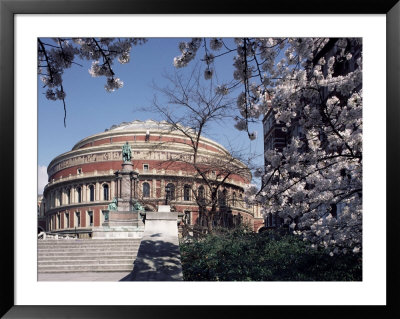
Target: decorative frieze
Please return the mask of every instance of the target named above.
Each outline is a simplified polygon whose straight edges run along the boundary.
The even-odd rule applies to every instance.
[[[50,168],[48,172],[49,176],[50,176],[62,169],[89,163],[102,162],[112,160],[120,160],[122,157],[122,151],[110,151],[109,152],[105,152],[92,154],[82,155],[68,158],[59,162]]]

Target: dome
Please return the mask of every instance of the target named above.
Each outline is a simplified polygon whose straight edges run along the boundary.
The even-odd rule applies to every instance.
[[[164,130],[169,131],[174,130],[174,126],[166,121],[161,121],[147,120],[145,121],[135,120],[131,122],[123,122],[117,125],[113,125],[108,129],[104,130],[107,131],[120,131],[122,130],[129,131],[154,130]],[[183,126],[180,127],[184,128]]]

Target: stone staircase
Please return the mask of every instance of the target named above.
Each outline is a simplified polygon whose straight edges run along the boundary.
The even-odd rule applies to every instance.
[[[130,272],[133,268],[133,263],[136,257],[141,240],[136,238],[115,238],[111,239],[54,239],[38,240],[38,273],[88,272]]]

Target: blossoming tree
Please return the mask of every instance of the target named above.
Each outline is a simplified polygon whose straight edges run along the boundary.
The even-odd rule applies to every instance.
[[[248,200],[262,202],[266,214],[275,214],[295,233],[312,242],[313,247],[322,246],[330,249],[330,254],[345,253],[350,250],[357,254],[361,249],[362,237],[362,39],[296,38],[239,38],[230,48],[224,39],[195,39],[179,44],[181,55],[174,58],[175,67],[184,67],[194,59],[199,50],[204,49],[205,79],[213,77],[215,60],[233,52],[233,79],[237,82],[219,89],[228,91],[233,87],[242,86],[242,91],[237,97],[238,116],[236,116],[236,127],[247,132],[250,138],[255,138],[255,133],[249,131],[251,121],[273,111],[275,122],[285,134],[286,142],[282,149],[265,149],[265,170],[263,174],[261,191],[253,186],[248,189]]]
[[[130,58],[130,53],[132,46],[144,43],[147,40],[136,38],[126,38],[122,39],[116,38],[77,38],[67,39],[63,38],[47,39],[38,38],[38,72],[41,76],[44,87],[47,87],[46,98],[50,100],[62,100],[64,107],[64,127],[66,124],[66,105],[65,101],[66,93],[63,86],[63,80],[62,76],[65,69],[69,68],[74,64],[80,65],[74,61],[76,57],[92,61],[92,64],[89,72],[92,77],[106,76],[106,82],[105,89],[110,92],[122,87],[123,83],[115,74],[113,70],[113,63],[116,58],[120,64],[128,63]]]
[[[321,246],[329,248],[332,254],[341,252],[345,253],[350,249],[355,253],[361,251],[362,236],[362,39],[312,38],[237,38],[232,46],[224,39],[217,38],[207,39],[196,38],[179,44],[180,55],[174,58],[174,65],[178,68],[184,67],[194,60],[201,49],[205,52],[202,60],[205,64],[204,79],[213,79],[216,60],[233,54],[233,82],[217,87],[218,94],[228,95],[233,89],[241,86],[242,90],[236,99],[237,109],[236,128],[247,132],[250,139],[256,139],[257,133],[250,130],[251,123],[269,112],[273,112],[275,122],[286,135],[286,143],[284,149],[265,149],[265,169],[256,171],[263,176],[261,191],[253,186],[248,189],[248,200],[262,202],[266,213],[278,215],[293,232],[312,242],[313,247]],[[56,39],[54,45],[38,40],[38,67],[49,99],[63,101],[65,110],[65,93],[62,83],[62,72],[73,64],[75,55],[93,61],[89,72],[93,76],[103,76],[107,78],[106,90],[112,91],[122,86],[122,81],[116,77],[111,66],[116,57],[120,63],[127,63],[132,45],[144,43],[143,39],[87,39]]]

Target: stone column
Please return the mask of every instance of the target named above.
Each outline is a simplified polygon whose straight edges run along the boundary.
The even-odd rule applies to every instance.
[[[99,182],[96,182],[95,187],[95,201],[99,201],[100,199],[100,186]]]
[[[160,193],[161,199],[165,201],[165,181],[164,177],[162,177],[160,183],[160,189],[161,187]]]
[[[177,186],[175,192],[175,198],[177,201],[181,201],[183,198],[183,185],[184,185],[181,180],[182,179],[178,179]]]
[[[118,212],[119,211],[130,211],[131,209],[132,184],[132,182],[134,182],[132,174],[133,170],[133,166],[132,163],[123,163],[122,166],[122,170],[117,173],[118,177],[120,181],[119,190]]]
[[[156,188],[157,184],[156,179],[153,179],[152,182],[152,188],[151,186],[152,191],[150,195],[151,198],[156,198]]]
[[[88,202],[87,186],[86,184],[83,184],[81,188],[82,203],[83,202]]]
[[[109,199],[114,199],[112,198],[116,197],[115,192],[115,182],[113,179],[110,184],[110,194],[109,198],[110,197]]]
[[[118,176],[115,182],[115,197],[118,198],[119,198],[119,185],[118,185],[119,183]]]
[[[70,200],[71,204],[74,204],[76,202],[75,199],[75,186],[73,186],[71,187]]]

